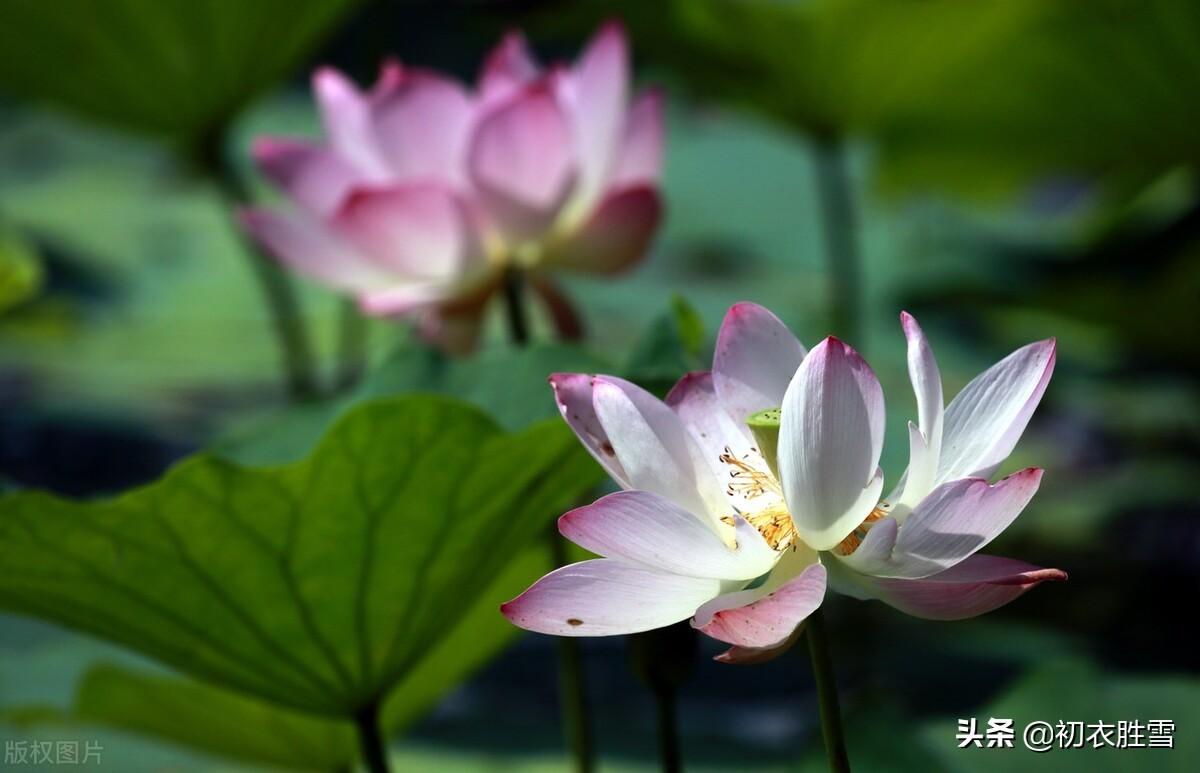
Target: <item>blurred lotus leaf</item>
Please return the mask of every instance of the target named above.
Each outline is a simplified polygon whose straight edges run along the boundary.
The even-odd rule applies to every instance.
[[[31,244],[13,232],[0,229],[0,315],[35,296],[41,289],[44,279],[44,273],[40,259]]]
[[[172,676],[143,673],[119,665],[101,664],[90,668],[78,685],[73,706],[68,711],[43,707],[20,707],[0,712],[0,719],[19,726],[105,726],[137,733],[229,758],[292,769],[337,771],[352,769],[359,752],[351,723],[289,710],[203,682]],[[549,568],[548,548],[536,546],[511,563],[450,630],[437,640],[390,693],[384,704],[382,723],[386,735],[398,733],[423,714],[446,691],[459,683],[521,632],[496,613],[499,604],[520,592],[533,579]]]
[[[949,769],[966,773],[1016,770],[1101,773],[1153,769],[1162,773],[1185,773],[1195,770],[1200,758],[1200,739],[1186,730],[1200,722],[1200,681],[1180,675],[1130,676],[1104,671],[1084,660],[1054,660],[1025,674],[996,701],[961,716],[976,716],[984,729],[989,717],[1013,719],[1016,732],[1013,749],[959,749],[955,740],[956,724],[952,718],[929,723],[921,734],[925,747],[939,754]],[[1052,749],[1042,754],[1028,750],[1021,742],[1021,733],[1028,722],[1044,721],[1055,727],[1059,720],[1094,724],[1102,720],[1110,725],[1109,736],[1116,742],[1116,722],[1137,720],[1142,723],[1142,744],[1147,743],[1146,720],[1172,720],[1175,725],[1172,749],[1127,748],[1118,750],[1111,745],[1094,748],[1087,742],[1082,748]]]
[[[247,468],[204,455],[187,460],[153,484],[107,501],[73,502],[40,493],[19,492],[0,499],[0,607],[74,627],[129,647],[197,677],[295,709],[342,719],[383,700],[395,685],[431,677],[418,674],[435,647],[541,530],[600,480],[599,469],[560,421],[554,420],[507,435],[478,410],[446,398],[410,397],[369,402],[344,415],[307,459],[279,468]]]
[[[292,71],[358,0],[56,0],[12,0],[4,4],[3,22],[0,26],[0,87],[23,96],[55,103],[94,119],[137,131],[190,141],[225,124],[248,100]]]

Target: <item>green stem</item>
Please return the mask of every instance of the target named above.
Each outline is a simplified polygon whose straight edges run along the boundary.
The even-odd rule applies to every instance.
[[[678,726],[676,689],[672,686],[661,686],[654,691],[657,705],[657,726],[662,772],[667,773],[682,773],[682,760]]]
[[[244,251],[265,302],[270,312],[281,358],[287,392],[294,400],[306,400],[317,396],[319,391],[316,379],[315,358],[296,293],[289,276],[270,258],[243,236]],[[233,165],[226,161],[221,146],[221,132],[214,131],[201,140],[195,154],[197,162],[206,175],[216,183],[229,208],[234,209],[250,202],[250,196]],[[237,228],[238,235],[243,234],[241,228]]]
[[[347,390],[356,385],[365,370],[366,355],[367,321],[353,299],[345,299],[342,303],[341,314],[339,322],[338,363],[335,383],[338,391]]]
[[[830,769],[834,773],[849,773],[850,769],[841,719],[835,675],[822,613],[820,608],[809,616],[805,636],[808,644],[819,701],[822,734]]]
[[[589,773],[594,770],[594,749],[589,708],[584,677],[581,648],[577,639],[569,637],[559,637],[557,641],[558,655],[558,674],[561,710],[564,731],[577,773]],[[565,566],[568,562],[565,541],[553,527],[548,534],[554,567]]]
[[[831,323],[835,334],[845,339],[861,349],[864,345],[862,325],[861,262],[857,239],[857,219],[846,153],[838,141],[818,141],[815,153],[816,178],[831,292]]]
[[[518,347],[525,347],[529,342],[528,316],[525,304],[524,278],[518,269],[509,269],[505,275],[504,282],[504,294],[511,341]]]
[[[370,773],[390,773],[387,751],[387,747],[380,732],[379,721],[379,706],[377,702],[371,702],[365,706],[355,716],[355,722],[362,761]]]

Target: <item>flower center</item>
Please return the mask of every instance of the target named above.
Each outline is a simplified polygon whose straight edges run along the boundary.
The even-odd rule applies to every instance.
[[[850,533],[841,543],[832,548],[831,552],[843,556],[848,556],[858,549],[873,524],[888,516],[891,507],[889,503],[881,501],[855,530]]]
[[[793,522],[782,495],[782,489],[773,475],[765,469],[766,464],[757,448],[751,448],[749,453],[738,457],[727,445],[718,460],[730,468],[730,480],[726,489],[727,495],[744,503],[742,507],[734,506],[738,514],[757,530],[774,550],[780,551],[794,543],[797,537]]]

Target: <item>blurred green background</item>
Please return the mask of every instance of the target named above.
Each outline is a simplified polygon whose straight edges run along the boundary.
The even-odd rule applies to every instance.
[[[620,370],[657,389],[706,361],[716,327],[729,304],[750,299],[774,309],[807,344],[835,331],[865,352],[890,395],[885,470],[893,481],[904,465],[904,419],[914,415],[897,315],[911,310],[932,338],[950,395],[991,362],[1034,338],[1059,337],[1059,368],[1011,467],[1045,466],[1043,490],[994,551],[1070,572],[1069,583],[1044,586],[985,618],[952,624],[912,620],[878,604],[839,598],[828,606],[852,761],[861,770],[1196,770],[1200,762],[1200,661],[1191,619],[1200,578],[1200,180],[1200,5],[1188,0],[713,0],[709,2],[456,2],[225,0],[4,0],[0,23],[0,488],[42,488],[85,498],[150,481],[192,450],[211,447],[243,461],[276,462],[302,457],[332,417],[363,398],[417,390],[450,392],[479,404],[511,430],[556,413],[543,377],[552,370]],[[508,27],[524,27],[545,60],[571,57],[599,21],[620,16],[632,36],[638,81],[667,88],[666,222],[646,263],[621,278],[569,281],[589,333],[584,351],[558,345],[515,356],[497,319],[476,358],[453,364],[422,351],[400,324],[370,323],[370,374],[342,399],[289,408],[279,384],[277,349],[225,197],[207,170],[224,163],[265,200],[273,195],[249,167],[248,142],[259,133],[317,133],[307,74],[327,62],[368,83],[385,55],[473,78],[484,54]],[[273,713],[255,700],[189,681],[107,643],[24,617],[0,615],[0,740],[100,739],[106,770],[252,770],[256,764],[334,770],[346,757],[344,729]],[[496,614],[493,650],[426,688],[394,745],[397,770],[534,771],[567,769],[558,722],[552,640],[510,632]],[[814,686],[802,648],[768,665],[742,669],[710,662],[716,643],[706,641],[681,697],[684,757],[693,770],[822,770]],[[956,750],[956,718],[1036,720],[1174,719],[1176,750],[1062,751]],[[655,769],[654,703],[630,671],[623,640],[583,642],[602,771]],[[323,288],[299,285],[327,378],[334,368],[340,304]],[[541,573],[540,561],[512,565],[506,583],[518,589]],[[851,210],[828,206],[843,181]]]

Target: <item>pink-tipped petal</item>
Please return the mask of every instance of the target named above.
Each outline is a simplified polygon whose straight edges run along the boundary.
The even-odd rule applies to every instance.
[[[660,179],[663,162],[663,150],[664,130],[662,93],[655,88],[639,96],[630,108],[613,171],[608,182],[610,188],[638,184],[657,185]]]
[[[465,204],[453,191],[438,184],[426,183],[371,189],[357,189],[349,197],[335,219],[334,228],[383,270],[395,275],[398,283],[433,279],[451,281],[470,274],[483,265],[484,258],[473,219]]]
[[[971,477],[990,477],[1013,450],[1047,388],[1056,360],[1056,343],[1051,339],[1030,344],[1015,351],[971,381],[948,405],[945,412],[943,442],[936,483]]]
[[[606,196],[586,222],[551,253],[549,260],[562,267],[590,273],[609,274],[620,272],[639,262],[646,253],[661,219],[662,204],[656,189],[644,186],[637,186],[613,192]]]
[[[587,506],[570,511],[558,520],[559,531],[572,542],[600,556],[638,565],[644,568],[692,577],[734,580],[751,580],[771,570],[778,557],[757,531],[743,520],[738,519],[736,547],[730,548],[708,525],[707,520],[685,511],[666,498],[646,491],[624,491],[608,495]]]
[[[721,402],[736,420],[743,421],[755,412],[781,407],[788,386],[805,356],[805,349],[786,327],[772,312],[754,303],[742,302],[733,305],[726,314],[717,337],[713,366],[714,387]]]
[[[873,573],[888,577],[915,578],[927,577],[947,569],[962,561],[988,544],[1015,520],[1036,493],[1042,476],[1042,469],[1029,468],[1007,477],[991,486],[986,479],[962,479],[942,484],[920,503],[900,528],[890,562]]]
[[[483,204],[501,230],[512,240],[517,242],[540,235],[552,224],[574,186],[576,176],[569,127],[548,78],[528,87],[484,116],[473,134],[468,154],[468,171]]]
[[[325,130],[333,150],[363,175],[372,181],[386,179],[388,170],[380,152],[372,121],[369,99],[345,76],[333,68],[319,68],[313,76],[313,87]]]
[[[722,488],[701,456],[701,452],[690,439],[678,416],[666,405],[651,394],[630,382],[611,376],[597,376],[593,381],[593,402],[596,413],[633,488],[654,492],[669,498],[687,511],[702,517],[707,516],[715,532],[721,533],[727,528],[718,520],[727,508]]]
[[[878,599],[907,614],[931,620],[958,620],[984,614],[1008,603],[1042,582],[1067,580],[1067,574],[1061,570],[1044,568],[1011,559],[989,555],[974,555],[944,572],[921,579],[895,579],[875,578],[857,574],[835,563],[830,566],[830,585],[836,591],[862,599]]]
[[[540,69],[528,46],[525,36],[518,29],[507,33],[486,59],[479,78],[479,91],[484,105],[492,105],[509,97],[539,76]]]
[[[707,622],[703,622],[699,614],[693,625],[710,637],[741,647],[758,648],[774,648],[786,642],[796,629],[822,603],[826,585],[826,570],[820,563],[809,566],[799,575],[772,592],[752,603],[715,612]]]
[[[883,443],[884,409],[882,390],[873,372],[856,351],[832,336],[816,346],[800,364],[783,399],[778,462],[784,494],[800,537],[815,550],[829,550],[839,543],[864,521],[878,502],[882,487],[882,473],[878,465]]]
[[[628,102],[629,72],[629,53],[624,29],[619,22],[609,22],[598,31],[580,57],[572,71],[567,98],[570,104],[579,156],[579,196],[585,203],[594,200],[600,193],[614,166],[625,126]]]
[[[570,373],[555,373],[548,378],[562,416],[586,448],[616,482],[625,489],[634,488],[595,410],[593,400],[593,375]]]
[[[718,593],[722,584],[718,580],[688,577],[647,570],[609,559],[600,559],[582,562],[558,569],[543,577],[517,598],[502,605],[501,612],[515,625],[531,631],[562,636],[602,636],[635,633],[670,625],[690,617],[697,607]]]
[[[251,154],[262,173],[309,212],[319,217],[326,217],[335,211],[352,187],[362,182],[364,177],[339,156],[327,149],[302,140],[264,137],[255,140]]]
[[[248,232],[268,251],[291,269],[343,291],[358,292],[387,286],[391,280],[386,274],[357,254],[353,247],[329,232],[321,222],[298,213],[286,213],[267,209],[251,208],[240,212],[241,222]]]
[[[473,105],[466,91],[457,82],[433,73],[410,70],[398,85],[391,89],[387,95],[375,101],[372,108],[376,134],[382,155],[399,182],[429,181],[458,185],[465,183],[467,143],[473,119]]]

